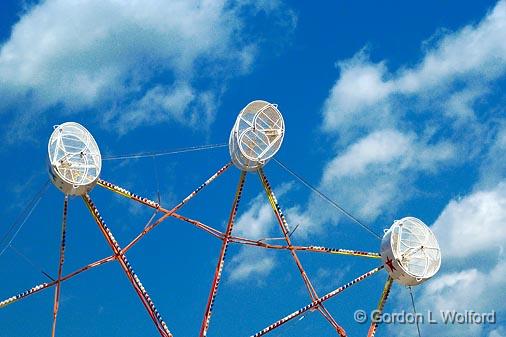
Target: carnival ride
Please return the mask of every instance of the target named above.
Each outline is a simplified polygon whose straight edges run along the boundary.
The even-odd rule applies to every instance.
[[[48,144],[49,168],[51,182],[64,193],[58,276],[54,281],[42,283],[0,302],[2,308],[49,288],[55,287],[52,336],[56,335],[56,326],[62,283],[86,271],[115,260],[121,267],[153,322],[161,337],[171,337],[173,335],[125,254],[140,240],[169,217],[177,219],[197,227],[221,241],[221,247],[201,325],[199,337],[207,336],[215,301],[222,276],[227,250],[231,243],[260,247],[266,249],[289,251],[308,292],[310,303],[273,323],[251,336],[256,337],[263,336],[308,311],[318,311],[340,336],[346,336],[346,332],[336,321],[326,307],[324,303],[352,286],[384,269],[389,273],[376,309],[382,311],[394,281],[409,287],[420,284],[435,275],[439,269],[441,261],[440,250],[435,236],[424,223],[414,217],[407,217],[394,221],[382,238],[379,253],[337,248],[331,248],[314,245],[302,246],[293,244],[287,221],[262,167],[271,159],[355,222],[376,236],[380,237],[340,206],[283,164],[273,158],[283,142],[285,124],[277,105],[259,100],[250,103],[240,112],[231,131],[228,145],[231,161],[223,166],[174,207],[166,208],[157,202],[135,194],[117,185],[100,178],[102,160],[99,148],[92,135],[82,126],[73,122],[64,123],[55,127]],[[81,197],[111,250],[111,255],[89,264],[67,275],[63,275],[63,266],[65,258],[67,215],[69,196]],[[264,240],[257,240],[231,235],[247,176],[251,172],[257,172],[283,236],[284,244],[277,244]],[[97,185],[153,209],[162,216],[151,222],[126,246],[121,248],[88,193]],[[341,254],[382,261],[378,266],[322,296],[317,293],[297,254],[301,251],[329,254]],[[241,171],[225,232],[221,231],[192,218],[181,215],[178,211],[205,188],[234,165]],[[375,336],[378,325],[374,320],[368,329],[368,337]],[[197,147],[204,150],[213,146]],[[193,151],[194,147],[182,151]]]

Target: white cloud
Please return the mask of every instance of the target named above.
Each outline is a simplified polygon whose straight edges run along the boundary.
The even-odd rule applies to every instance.
[[[13,27],[10,39],[0,48],[0,94],[3,98],[0,110],[10,110],[20,99],[25,102],[22,112],[26,115],[40,113],[55,105],[63,106],[65,111],[74,112],[97,107],[108,112],[105,119],[114,127],[124,132],[141,124],[173,120],[187,125],[212,122],[216,104],[227,77],[247,72],[252,65],[256,52],[256,41],[241,34],[244,25],[242,16],[248,9],[267,12],[284,9],[280,4],[269,6],[246,1],[208,0],[172,1],[168,2],[157,0],[124,2],[114,0],[100,1],[96,0],[86,1],[46,0],[29,9]]]
[[[402,71],[396,80],[399,90],[404,93],[414,93],[429,89],[441,89],[457,80],[476,76],[488,79],[493,79],[502,75],[506,69],[506,46],[503,42],[506,38],[506,2],[500,0],[495,7],[479,24],[467,26],[454,34],[449,34],[439,41],[436,47],[427,52],[422,62],[414,68]]]
[[[359,126],[368,128],[379,124],[384,127],[392,123],[390,115],[390,107],[388,103],[384,101],[393,90],[393,85],[384,79],[387,71],[386,67],[384,63],[374,64],[367,62],[365,52],[361,51],[355,57],[350,60],[340,62],[341,75],[331,90],[329,96],[326,100],[323,107],[324,127],[325,131],[335,131],[336,129],[350,131],[355,126]],[[376,118],[369,118],[374,115]],[[362,130],[356,130],[357,133]]]
[[[122,134],[139,125],[145,125],[154,124],[170,120],[178,122],[184,125],[197,125],[205,128],[210,125],[214,118],[216,100],[215,93],[211,91],[199,92],[193,88],[187,83],[176,83],[172,86],[156,86],[146,92],[142,98],[118,109],[118,108],[113,109],[104,115],[104,123],[116,125],[118,133]]]
[[[476,123],[476,118],[473,106],[474,102],[489,92],[480,86],[471,86],[460,91],[450,94],[447,100],[443,104],[444,115],[455,122],[454,128],[462,128],[464,127],[463,123]]]
[[[466,310],[481,313],[496,312],[497,326],[493,326],[496,334],[505,327],[500,326],[501,316],[506,306],[498,294],[503,294],[506,289],[506,261],[502,260],[489,270],[480,271],[474,268],[465,269],[458,272],[446,273],[430,281],[415,293],[416,299],[417,311],[428,317],[426,313],[430,310],[438,324],[421,324],[421,330],[424,335],[435,335],[443,337],[466,336],[472,337],[482,335],[492,326],[485,324],[444,324],[441,315],[441,311],[455,311],[464,314]],[[396,295],[402,304],[402,309],[411,311],[411,303],[406,289]],[[389,327],[389,330],[398,333],[413,331],[414,326],[396,325]]]
[[[503,41],[506,40],[506,1],[499,1],[493,10],[477,25],[469,25],[454,33],[445,35],[434,43],[427,47],[423,59],[415,66],[402,68],[395,73],[389,71],[386,66],[386,62],[374,63],[369,61],[365,50],[361,51],[351,59],[339,62],[341,73],[323,107],[323,129],[329,132],[336,132],[346,141],[360,133],[379,127],[400,127],[404,113],[421,110],[435,119],[440,120],[442,115],[452,119],[470,118],[474,113],[472,106],[478,98],[489,92],[485,89],[490,82],[504,75],[506,71],[506,46]]]
[[[446,207],[438,218],[433,226],[433,230],[437,234],[440,241],[444,243],[443,257],[453,258],[464,257],[482,252],[493,252],[504,246],[506,239],[506,182],[502,182],[493,189],[476,191],[474,193],[459,200],[452,200]]]
[[[344,267],[340,267],[336,269],[324,268],[318,268],[312,280],[314,287],[323,293],[326,293],[331,291],[342,285],[347,275],[352,269],[351,265],[349,265]]]
[[[269,203],[265,202],[265,198],[263,194],[259,194],[249,205],[249,209],[244,212],[241,215],[237,220],[234,229],[234,233],[252,239],[258,239],[265,238],[270,231],[274,220],[275,220],[272,210]]]
[[[243,247],[238,254],[233,257],[231,261],[231,267],[229,270],[229,280],[233,282],[252,280],[260,280],[261,278],[266,276],[271,272],[275,265],[275,258],[268,252],[259,248],[249,247]]]
[[[322,180],[324,184],[330,183],[335,179],[357,176],[367,174],[369,169],[374,166],[384,166],[388,165],[395,166],[400,171],[409,168],[416,170],[421,169],[431,169],[438,165],[438,164],[452,158],[453,154],[453,148],[451,144],[447,143],[441,143],[434,145],[424,143],[423,140],[419,141],[414,134],[405,134],[392,129],[386,129],[373,132],[349,146],[343,153],[336,157],[326,166]]]
[[[489,337],[505,337],[506,335],[506,329],[502,328],[497,328],[499,329],[494,329],[493,332],[492,330],[488,336]]]
[[[321,184],[334,195],[339,195],[341,199],[347,203],[347,207],[363,218],[374,219],[386,209],[394,207],[408,196],[406,187],[419,171],[427,171],[451,159],[455,152],[450,144],[442,143],[434,145],[427,144],[412,134],[408,135],[394,130],[386,129],[373,132],[350,146],[341,154],[336,157],[325,167]]]
[[[257,240],[265,238],[272,234],[276,228],[277,222],[272,209],[265,193],[261,193],[252,200],[250,202],[247,210],[242,213],[237,219],[234,228],[234,234],[247,238]],[[274,189],[275,197],[281,197],[291,190],[293,186],[292,183],[285,183]]]
[[[491,142],[492,144],[488,149],[480,168],[480,180],[477,186],[479,188],[489,188],[495,186],[499,180],[500,181],[506,177],[506,161],[502,159],[506,157],[506,124],[503,120],[502,123],[494,136],[494,138]]]
[[[474,268],[467,269],[457,272],[446,273],[428,283],[419,296],[421,307],[428,308],[436,308],[439,310],[457,310],[462,311],[467,310],[484,311],[499,310],[504,308],[504,303],[493,295],[497,293],[502,293],[506,286],[506,261],[502,260],[489,270],[481,271]]]
[[[428,283],[421,295],[421,304],[425,307],[433,307],[442,310],[479,310],[488,311],[495,310],[497,311],[504,308],[504,303],[499,299],[494,296],[494,294],[501,293],[506,289],[506,262],[502,258],[494,267],[487,270],[481,271],[474,268],[466,269],[459,272],[449,273],[444,274]]]
[[[333,179],[350,176],[363,175],[369,167],[376,165],[384,165],[394,161],[398,162],[403,160],[411,150],[412,144],[410,137],[394,130],[386,130],[376,131],[370,134],[353,144],[337,157],[330,162],[325,169],[323,179],[323,183],[330,183]]]
[[[372,221],[382,214],[389,214],[402,202],[408,199],[413,191],[412,185],[416,178],[421,172],[430,173],[455,159],[455,149],[451,143],[443,142],[432,144],[412,133],[407,134],[391,129],[383,129],[371,133],[351,144],[345,150],[330,161],[324,168],[319,188],[327,194],[333,196],[346,209],[361,219]],[[331,208],[316,196],[312,196],[306,208],[297,207],[290,209],[287,213],[290,221],[304,224],[295,234],[301,236],[319,233],[324,223],[338,223],[341,215],[337,210]]]

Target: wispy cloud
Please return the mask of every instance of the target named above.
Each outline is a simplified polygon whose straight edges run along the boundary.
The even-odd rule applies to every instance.
[[[275,17],[285,17],[284,13],[292,13],[279,3],[270,5],[245,1],[208,0],[170,1],[153,0],[140,2],[48,0],[29,8],[12,30],[12,36],[0,49],[0,94],[2,98],[0,111],[13,110],[21,114],[16,121],[26,123],[33,117],[55,107],[67,113],[98,110],[97,119],[121,133],[144,124],[172,121],[186,125],[207,125],[213,121],[219,98],[228,78],[249,72],[257,52],[258,38],[244,34],[244,14],[261,11]],[[294,28],[286,25],[287,31]],[[19,101],[25,102],[21,108]]]
[[[275,265],[275,259],[271,252],[266,251],[248,247],[243,247],[238,254],[233,257],[231,261],[231,265],[229,277],[229,280],[233,282],[246,281],[252,281],[260,282],[260,280],[271,272]]]
[[[451,258],[459,258],[477,254],[481,252],[488,252],[497,254],[502,248],[506,239],[506,226],[504,226],[506,219],[506,180],[492,189],[482,190],[477,191],[459,200],[452,200],[445,208],[433,226],[433,230],[437,234],[439,239],[444,245],[444,257]]]
[[[506,177],[506,163],[503,159],[506,154],[506,122],[504,120],[495,134],[493,139],[490,141],[490,145],[485,154],[482,162],[480,166],[480,180],[476,187],[477,189],[484,188],[489,188],[495,186],[502,178]]]
[[[451,143],[443,142],[433,145],[422,139],[418,139],[414,133],[407,134],[394,130],[385,129],[373,132],[349,146],[343,153],[338,155],[325,166],[321,184],[327,191],[334,195],[339,195],[341,199],[347,200],[347,206],[354,210],[358,216],[365,219],[372,220],[385,211],[384,206],[388,205],[393,208],[408,197],[406,186],[415,179],[416,175],[423,171],[430,172],[442,163],[449,162],[455,155],[455,149]]]
[[[351,265],[343,267],[339,267],[338,269],[324,268],[318,268],[314,277],[313,283],[317,289],[323,292],[328,292],[333,290],[343,284],[346,276],[352,269]]]
[[[456,32],[447,34],[436,40],[426,44],[424,58],[414,67],[402,67],[396,72],[390,72],[387,67],[387,62],[374,63],[368,60],[367,50],[362,50],[352,58],[338,63],[341,73],[324,105],[323,113],[324,117],[323,129],[332,133],[338,131],[345,140],[352,136],[377,127],[392,126],[400,126],[403,117],[408,113],[420,111],[426,114],[432,114],[432,118],[446,117],[451,120],[462,119],[472,120],[474,116],[473,105],[478,98],[486,94],[488,84],[504,75],[506,71],[506,47],[503,42],[506,38],[506,2],[500,1],[490,13],[478,24],[467,26]]]

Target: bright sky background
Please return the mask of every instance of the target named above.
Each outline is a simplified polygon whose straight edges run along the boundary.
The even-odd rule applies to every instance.
[[[413,215],[430,224],[440,240],[444,261],[438,276],[414,289],[418,310],[497,311],[497,325],[422,325],[422,336],[506,336],[506,262],[503,250],[506,239],[506,99],[506,1],[328,1],[315,4],[309,1],[80,1],[0,1],[0,151],[2,192],[0,238],[46,179],[47,141],[53,125],[72,120],[83,124],[93,133],[104,155],[163,150],[195,145],[225,143],[237,114],[250,100],[263,99],[279,104],[286,123],[286,137],[277,158],[324,191],[379,233],[401,217]],[[187,224],[168,219],[130,251],[127,255],[175,337],[197,336],[221,243]],[[208,336],[247,337],[309,302],[302,280],[288,253],[231,245]],[[63,283],[57,335],[73,337],[157,336],[156,330],[119,266],[112,262]],[[154,199],[159,185],[162,203],[169,209],[230,159],[225,148],[203,152],[137,160],[104,161],[102,178]],[[327,205],[271,161],[265,168],[292,228],[300,224],[294,235],[294,242],[378,252],[380,241]],[[12,245],[52,275],[56,275],[63,195],[52,185]],[[79,197],[70,200],[65,273],[111,253]],[[50,335],[53,300],[52,289],[0,310],[0,337],[30,337]],[[321,295],[375,267],[379,261],[350,257],[300,253],[301,260]],[[233,167],[180,211],[224,231],[239,173]],[[90,193],[121,245],[126,243],[144,227],[152,212],[98,187]],[[281,235],[256,175],[249,174],[234,233],[254,238]],[[374,309],[387,275],[383,271],[327,303],[328,308],[351,336],[365,336],[368,326],[353,322],[353,311]],[[9,248],[0,258],[0,299],[4,299],[44,281],[44,276]],[[276,330],[269,336],[290,337],[336,335],[317,311]],[[396,284],[386,310],[412,310],[408,289]],[[382,326],[376,336],[415,336],[415,326]]]

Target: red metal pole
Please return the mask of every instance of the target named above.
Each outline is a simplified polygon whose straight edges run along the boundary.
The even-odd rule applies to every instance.
[[[172,337],[172,335],[164,321],[155,306],[149,295],[140,281],[113,235],[101,217],[97,209],[88,195],[84,195],[83,199],[85,203],[100,229],[106,240],[116,256],[117,260],[127,276],[149,314],[162,337]]]
[[[62,221],[61,236],[60,253],[58,273],[58,277],[56,281],[55,295],[54,298],[53,314],[52,337],[55,337],[56,329],[57,316],[58,314],[60,297],[61,283],[62,273],[64,261],[66,238],[67,213],[68,207],[68,197],[66,194],[64,197],[63,216]]]
[[[209,327],[212,311],[222,272],[224,266],[224,262],[230,238],[238,208],[239,203],[242,193],[246,176],[246,172],[242,171],[232,206],[224,239],[222,245],[211,288],[206,308],[203,319],[199,336],[203,337],[207,336],[207,331]]]
[[[264,173],[262,168],[258,168],[258,173],[269,200],[271,206],[275,214],[283,234],[289,250],[300,272],[306,287],[312,300],[314,301],[319,297],[304,269],[300,261],[292,244],[289,233],[288,225],[285,217],[281,210],[273,191]],[[319,305],[317,308],[325,319],[329,322],[341,337],[346,337],[346,332],[335,320],[323,305]]]

